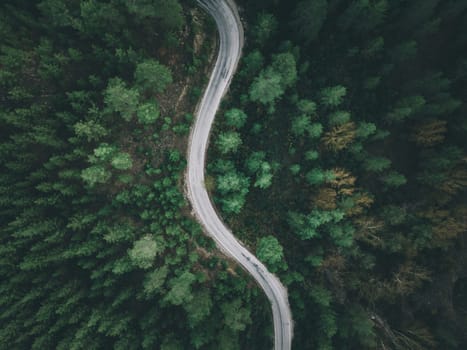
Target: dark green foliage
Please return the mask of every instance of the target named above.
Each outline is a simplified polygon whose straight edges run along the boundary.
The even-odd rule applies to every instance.
[[[142,21],[157,21],[157,25],[167,31],[176,31],[180,29],[184,23],[183,9],[179,1],[157,0],[144,0],[136,2],[129,0],[125,0],[124,2],[128,9],[129,13],[138,17]]]
[[[456,1],[422,0],[407,1],[367,0],[240,1],[248,24],[258,24],[258,13],[273,14],[279,26],[260,42],[248,39],[248,25],[244,61],[234,82],[225,109],[240,108],[249,115],[245,128],[239,130],[243,145],[235,154],[223,156],[223,164],[229,164],[229,172],[245,173],[253,179],[242,210],[234,215],[225,211],[225,218],[240,238],[256,251],[287,285],[295,323],[293,346],[298,349],[455,349],[467,347],[466,320],[459,302],[454,302],[456,280],[463,279],[467,207],[466,120],[467,73],[466,5]],[[263,167],[272,169],[273,179],[265,190],[259,191],[255,182]],[[283,256],[288,270],[282,270],[270,262]],[[220,121],[216,128],[220,134],[232,127]],[[218,191],[218,201],[222,202],[224,195]],[[219,157],[214,151],[211,160]]]
[[[299,37],[307,44],[316,39],[323,25],[327,15],[328,1],[326,0],[306,0],[298,3],[293,14],[293,18],[292,25],[298,32]],[[309,19],[313,17],[313,21]]]
[[[250,315],[250,311],[247,309],[241,306],[241,301],[237,299],[237,300],[228,303],[224,303],[220,306],[224,315],[225,321],[226,326],[233,331],[241,331],[245,329],[247,324],[251,322]]]
[[[151,60],[146,60],[136,66],[136,68],[134,76],[137,87],[143,92],[154,93],[159,93],[164,91],[164,90],[173,80],[171,72],[168,68],[161,64],[157,61],[150,59]]]
[[[116,154],[115,154],[112,159],[111,161],[111,165],[115,168],[119,170],[127,170],[131,168],[132,168],[133,163],[131,157],[128,153],[120,152]]]
[[[331,113],[328,118],[329,120],[329,124],[333,126],[340,125],[344,124],[350,121],[351,117],[350,113],[346,111],[339,110],[335,112]]]
[[[277,73],[271,70],[267,70],[262,72],[254,81],[249,91],[250,95],[250,99],[253,101],[257,101],[265,105],[269,104],[273,104],[275,100],[279,98],[283,93],[281,82],[281,76]]]
[[[242,68],[238,74],[245,77],[247,79],[258,74],[263,67],[264,62],[264,58],[260,51],[256,50],[242,57]]]
[[[258,17],[256,25],[252,28],[252,35],[257,45],[262,45],[267,42],[270,37],[276,32],[278,26],[277,19],[272,14],[268,13],[261,13]]]
[[[93,186],[96,184],[101,184],[105,183],[110,179],[111,175],[111,173],[103,166],[97,165],[95,165],[90,167],[83,170],[81,174],[83,181],[91,186]]]
[[[174,305],[181,305],[187,303],[193,299],[193,295],[191,289],[191,285],[196,279],[195,275],[187,271],[186,271],[177,277],[172,279],[169,283],[170,288],[169,292],[164,296],[164,301],[168,302]]]
[[[257,101],[265,105],[273,106],[276,100],[282,96],[287,88],[293,84],[297,78],[296,64],[294,56],[289,53],[282,53],[274,56],[271,65],[264,69],[254,81],[250,88],[250,99],[253,101]]]
[[[152,267],[156,256],[160,253],[164,251],[164,247],[157,243],[151,235],[147,235],[134,242],[133,246],[128,252],[129,257],[133,264],[140,268],[145,269]]]
[[[222,119],[218,117],[211,149],[208,185],[232,229],[287,285],[295,323],[294,349],[466,349],[464,304],[467,165],[466,161],[466,5],[464,1],[310,0],[297,1],[241,1],[247,37],[244,55]],[[0,349],[271,349],[271,328],[268,304],[259,298],[259,289],[214,252],[213,245],[187,215],[189,211],[180,188],[183,178],[186,135],[191,118],[180,119],[172,104],[187,71],[196,81],[197,67],[208,66],[205,51],[193,60],[191,49],[181,52],[180,43],[191,45],[202,17],[184,2],[172,0],[46,1],[4,1],[0,7],[0,279]],[[189,87],[195,104],[202,92],[202,84]]]
[[[252,325],[272,330],[266,304],[261,300],[258,287],[247,286],[248,276],[221,263],[223,259],[189,214],[182,187],[185,159],[186,132],[192,119],[186,110],[175,109],[175,99],[185,78],[182,67],[190,55],[189,48],[176,47],[178,42],[190,42],[196,33],[193,18],[196,11],[191,3],[182,5],[177,0],[109,1],[78,1],[45,0],[41,1],[5,1],[0,4],[0,307],[0,349],[217,349],[222,334],[239,348],[270,348],[269,335],[256,336]],[[196,28],[206,31],[206,19],[197,13]],[[245,120],[242,114],[231,119],[238,128]],[[193,81],[204,77],[204,72],[194,71]],[[210,40],[207,34],[201,53],[205,54]],[[199,64],[208,65],[204,55]],[[167,68],[172,59],[177,65]],[[244,188],[232,194],[245,192]]]
[[[254,183],[254,187],[258,187],[264,189],[270,187],[272,182],[273,174],[273,169],[270,163],[265,160],[266,153],[262,152],[253,152],[250,156],[246,161],[246,167],[251,175],[256,175],[256,180]]]
[[[243,206],[245,202],[245,197],[249,190],[249,179],[242,174],[237,172],[233,169],[228,170],[224,174],[224,170],[218,169],[222,172],[217,178],[217,190],[222,193],[224,197],[221,201],[223,210],[229,213],[239,213]]]
[[[196,293],[194,297],[189,303],[183,304],[187,312],[188,318],[192,327],[200,323],[211,313],[212,306],[212,301],[210,295],[208,291],[203,291]]]
[[[157,103],[155,102],[146,102],[148,103],[141,104],[138,108],[137,113],[138,121],[143,124],[151,124],[155,122],[158,118],[160,114],[159,107]]]
[[[242,110],[236,109],[231,109],[225,113],[226,123],[228,125],[235,128],[240,128],[245,124],[247,117],[247,116]]]
[[[336,86],[325,88],[321,91],[321,103],[326,106],[329,107],[335,107],[339,106],[342,102],[343,98],[346,94],[347,90],[344,86]]]
[[[283,248],[275,237],[271,236],[265,236],[267,237],[262,237],[258,244],[256,253],[258,258],[267,265],[270,271],[274,272],[285,269],[286,265],[283,260],[284,259],[283,252]]]
[[[110,112],[118,112],[126,121],[130,121],[133,116],[136,112],[139,98],[139,92],[135,89],[130,89],[126,88],[125,83],[117,78],[110,81],[108,86],[105,92],[105,102]]]
[[[219,150],[222,154],[233,153],[237,151],[242,142],[240,135],[236,132],[227,132],[219,135],[219,137],[216,143]]]
[[[88,142],[95,140],[98,140],[103,137],[107,135],[107,130],[102,126],[93,120],[83,122],[79,122],[74,125],[74,129],[76,136],[86,138]]]

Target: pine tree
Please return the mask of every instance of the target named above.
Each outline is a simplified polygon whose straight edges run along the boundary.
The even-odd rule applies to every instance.
[[[228,110],[225,114],[226,121],[227,125],[233,127],[237,129],[241,128],[245,123],[247,118],[247,116],[242,110],[233,108],[233,109]]]
[[[139,105],[137,111],[137,117],[139,122],[143,124],[152,124],[159,118],[160,114],[159,107],[157,103],[158,102],[153,101],[151,102],[147,102]]]
[[[338,85],[336,86],[330,87],[324,88],[326,89],[321,90],[321,102],[324,106],[329,107],[335,107],[339,106],[342,102],[344,97],[346,96],[347,90],[344,86]]]
[[[272,272],[276,272],[285,268],[286,266],[284,262],[283,248],[277,239],[273,236],[267,236],[261,238],[258,244],[256,249],[257,255],[260,260],[265,263]]]
[[[416,144],[422,146],[427,147],[431,147],[444,141],[447,130],[447,122],[444,120],[433,119],[423,123],[415,127],[412,137]]]
[[[322,139],[323,143],[327,149],[336,152],[340,151],[348,147],[354,140],[356,135],[356,130],[354,122],[347,122],[347,123],[334,127],[329,131],[325,133]]]
[[[138,91],[135,89],[127,88],[125,83],[121,79],[115,78],[110,81],[108,86],[105,92],[105,102],[107,106],[111,112],[118,112],[126,121],[130,121],[136,111],[138,103],[139,95]]]
[[[169,68],[152,59],[148,59],[138,64],[135,71],[134,76],[136,85],[141,92],[152,93],[159,93],[164,91],[168,85],[170,85],[173,81],[172,74]]]
[[[216,143],[220,152],[224,154],[235,152],[237,151],[239,147],[242,143],[240,136],[237,132],[224,132],[219,135],[217,140]]]

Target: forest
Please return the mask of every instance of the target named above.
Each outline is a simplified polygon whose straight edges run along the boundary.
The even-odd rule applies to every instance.
[[[208,156],[206,184],[222,216],[237,237],[287,286],[294,320],[293,349],[411,349],[467,349],[467,2],[452,0],[237,0],[246,33],[242,59],[215,123]],[[259,350],[272,348],[273,334],[270,305],[258,286],[245,272],[219,252],[192,215],[183,191],[187,144],[196,106],[206,85],[217,50],[216,25],[192,0],[3,0],[0,5],[0,349],[64,349]]]
[[[195,106],[206,83],[207,69],[215,51],[215,29],[210,20],[194,3],[162,0],[126,1],[11,0],[1,2],[0,10],[0,349],[87,349],[160,349],[164,350],[270,348],[272,328],[269,313],[259,314],[254,306],[266,304],[261,310],[268,310],[264,297],[243,271],[222,256],[193,219],[182,190],[188,134]],[[251,321],[252,317],[265,318],[258,329]]]
[[[467,151],[467,3],[463,1],[422,0],[405,1],[367,0],[307,0],[295,2],[278,0],[274,1],[240,1],[248,28],[243,59],[217,123],[209,158],[209,188],[230,227],[287,286],[295,324],[293,349],[463,349],[467,347],[467,245]]]

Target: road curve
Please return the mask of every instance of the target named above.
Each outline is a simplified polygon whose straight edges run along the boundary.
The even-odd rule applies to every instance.
[[[207,234],[213,238],[220,249],[227,255],[233,258],[246,270],[251,274],[264,291],[271,303],[275,335],[274,350],[287,350],[291,349],[293,326],[289,304],[286,290],[277,277],[269,272],[265,266],[238,241],[218,216],[209,197],[204,184],[204,173],[206,154],[210,132],[214,119],[222,98],[227,90],[241,54],[243,43],[243,30],[236,6],[232,0],[197,0],[200,5],[215,19],[219,34],[219,50],[218,57],[207,87],[197,110],[195,122],[191,130],[187,157],[188,161],[186,180],[188,196],[193,208],[194,213],[198,220],[203,226]]]

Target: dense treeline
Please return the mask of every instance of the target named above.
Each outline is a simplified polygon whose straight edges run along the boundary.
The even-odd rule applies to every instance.
[[[455,349],[467,347],[466,192],[467,3],[460,1],[424,0],[331,0],[273,1],[242,1],[247,28],[246,51],[213,141],[207,184],[233,229],[288,286],[295,324],[295,349],[355,349],[368,348],[413,349]],[[213,45],[206,37],[214,28],[189,1],[163,0],[128,1],[124,0],[92,1],[40,0],[36,1],[3,1],[0,13],[0,348],[29,349],[271,349],[271,323],[267,301],[245,275],[217,254],[212,243],[190,217],[182,189],[187,134],[204,79]]]
[[[72,1],[62,0],[18,1],[2,1],[0,10],[0,349],[238,349],[270,347],[272,329],[264,297],[245,275],[216,252],[213,242],[205,237],[190,216],[182,191],[187,135],[192,118],[190,114],[205,81],[201,65],[207,65],[214,46],[206,34],[212,34],[213,26],[191,2],[182,4],[175,0],[148,0]]]
[[[396,349],[458,349],[467,347],[466,269],[467,195],[467,3],[463,1],[417,0],[412,1],[362,0],[307,0],[293,1],[241,1],[247,23],[247,46],[228,101],[218,123],[210,158],[208,185],[232,228],[288,286],[295,324],[294,347],[298,349],[352,349],[373,348]]]

